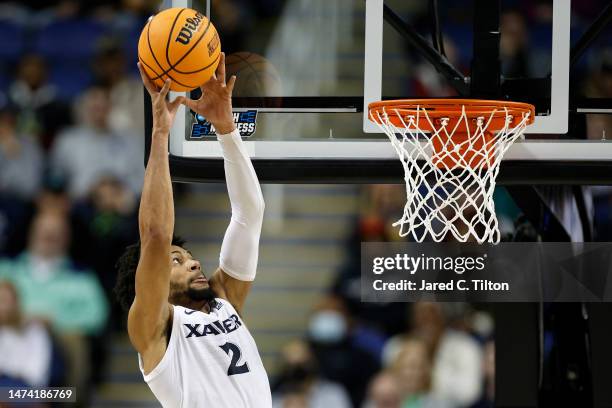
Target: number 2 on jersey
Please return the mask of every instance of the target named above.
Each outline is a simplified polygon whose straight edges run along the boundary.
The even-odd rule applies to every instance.
[[[220,347],[231,359],[230,364],[227,371],[228,376],[246,373],[250,371],[247,363],[245,362],[240,365],[237,364],[241,361],[242,354],[240,348],[235,344],[228,342],[218,347]]]

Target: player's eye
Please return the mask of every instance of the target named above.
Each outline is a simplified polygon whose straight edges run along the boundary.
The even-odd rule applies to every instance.
[[[180,259],[176,257],[175,256],[172,260],[172,262],[176,264],[180,264]]]

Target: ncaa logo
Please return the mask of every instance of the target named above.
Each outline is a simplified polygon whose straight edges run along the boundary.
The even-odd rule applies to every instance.
[[[242,137],[249,137],[253,135],[256,130],[257,110],[248,110],[243,112],[234,112],[233,117],[236,128]],[[204,117],[192,111],[195,121],[192,127],[191,133],[188,140],[201,139],[207,137],[216,137],[216,132],[213,125]]]

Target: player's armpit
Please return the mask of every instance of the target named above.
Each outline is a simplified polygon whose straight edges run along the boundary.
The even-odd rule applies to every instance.
[[[161,341],[166,344],[165,337],[172,312],[172,306],[167,302],[160,310],[152,313],[146,309],[147,308],[136,297],[128,315],[128,332],[130,340],[135,349],[144,357],[146,353],[153,346]]]
[[[252,284],[252,281],[245,281],[234,278],[224,271],[219,267],[214,273],[210,280],[210,283],[217,296],[228,301],[236,310],[240,314],[241,312]]]
[[[146,302],[141,301],[137,295],[128,314],[128,332],[130,340],[135,349],[141,354],[150,347],[151,344],[159,340],[160,336],[164,334],[172,311],[172,307],[167,301],[156,309],[147,307]]]
[[[169,276],[171,267],[169,251],[170,245],[163,240],[144,239],[141,246],[141,253],[135,280],[135,298],[128,315],[128,332],[132,343],[139,352],[148,348],[151,341],[155,341],[166,326],[171,313],[171,307],[168,301],[169,291]]]
[[[155,325],[151,327],[146,324],[146,319],[141,319],[143,310],[136,299],[129,313],[128,322],[128,331],[131,343],[136,348],[142,359],[143,368],[145,375],[149,374],[161,361],[166,352],[169,339],[167,336],[172,323],[172,306],[168,303],[164,306],[162,314],[163,324]]]

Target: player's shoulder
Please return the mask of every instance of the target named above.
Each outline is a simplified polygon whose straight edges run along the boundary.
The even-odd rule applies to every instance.
[[[216,298],[210,302],[210,310],[211,314],[223,314],[221,313],[235,314],[237,313],[235,309],[231,303],[224,299],[220,298]],[[177,305],[173,305],[174,314],[185,315],[191,315],[195,313],[203,313],[199,311],[192,309]]]
[[[228,318],[234,316],[239,316],[238,312],[232,304],[228,300],[220,298],[216,298],[210,305],[211,308],[210,313],[219,317],[220,318]]]
[[[211,310],[218,312],[226,311],[232,313],[236,313],[236,311],[232,304],[228,301],[224,299],[220,298],[215,298],[213,303],[212,301],[211,306]]]

